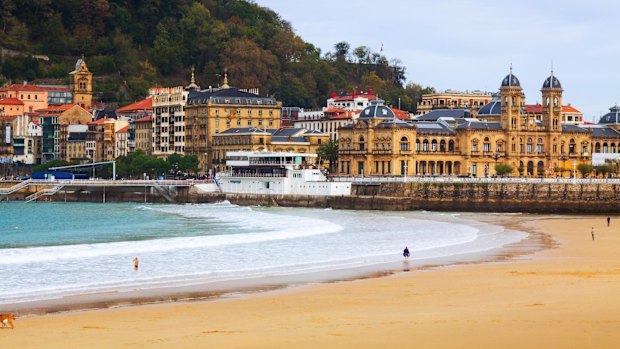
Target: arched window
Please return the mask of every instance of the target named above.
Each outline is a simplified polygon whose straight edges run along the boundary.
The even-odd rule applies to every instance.
[[[533,151],[533,142],[532,138],[528,138],[527,141],[527,153],[532,153]]]
[[[448,150],[449,152],[453,152],[454,150],[454,141],[452,140],[451,139],[448,143]]]
[[[597,142],[596,144],[595,142],[595,151],[593,152],[597,153],[600,153],[601,151],[601,144]]]
[[[409,146],[408,138],[406,137],[402,137],[400,140],[400,150],[404,151],[408,151],[410,149]]]
[[[548,107],[550,104],[550,99],[548,96],[546,99],[546,102],[545,102]]]
[[[611,153],[615,153],[616,151],[616,147],[615,143],[611,143],[610,147],[610,151]]]
[[[476,139],[475,138],[472,142],[471,146],[472,150],[472,152],[474,152],[478,151],[478,140]]]
[[[574,139],[570,139],[569,146],[569,154],[574,154],[576,152],[575,148],[576,146],[575,141]]]
[[[445,140],[441,140],[440,143],[440,149],[439,147],[440,152],[445,152],[446,150],[446,144]]]
[[[359,136],[359,150],[365,150],[365,140],[363,136]]]
[[[420,142],[417,138],[416,140],[416,151],[419,152],[420,150]]]
[[[433,139],[431,143],[431,150],[432,152],[436,152],[437,150],[437,141]]]
[[[607,143],[603,143],[603,153],[608,153],[608,145]]]
[[[422,145],[422,151],[426,152],[430,149],[428,149],[429,143],[427,139],[424,139]]]
[[[542,138],[538,138],[537,141],[536,150],[538,154],[543,153],[543,142]]]
[[[554,99],[554,107],[557,107],[558,105],[558,99],[556,96]]]

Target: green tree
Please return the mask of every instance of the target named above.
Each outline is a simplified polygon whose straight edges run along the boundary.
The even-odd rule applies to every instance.
[[[579,164],[577,167],[577,169],[581,174],[584,179],[588,174],[589,174],[593,172],[594,168],[592,165],[586,164]]]
[[[512,173],[513,169],[512,166],[511,166],[507,164],[496,164],[495,166],[495,170],[497,174],[497,175],[502,176]]]
[[[319,155],[319,160],[328,160],[329,164],[329,168],[330,172],[334,172],[336,170],[337,164],[339,146],[338,141],[330,140],[320,145],[317,150],[317,154]]]
[[[608,176],[606,175],[613,172],[613,167],[607,164],[602,164],[604,165],[598,165],[594,167],[595,172],[596,170],[597,175],[599,175],[603,177],[604,177]]]
[[[199,161],[197,156],[195,155],[186,155],[181,158],[179,165],[179,170],[185,172],[192,174],[190,173],[197,173],[199,170]]]

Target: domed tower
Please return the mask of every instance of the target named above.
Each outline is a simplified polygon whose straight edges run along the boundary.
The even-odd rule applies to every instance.
[[[544,82],[541,90],[542,94],[543,107],[542,110],[543,125],[547,131],[561,132],[562,95],[563,91],[560,81],[554,76],[552,68],[551,74]]]
[[[519,117],[520,119],[524,96],[520,84],[519,80],[512,72],[512,65],[509,73],[502,81],[500,89],[501,111],[500,121],[502,129],[507,130],[517,130],[520,124]]]

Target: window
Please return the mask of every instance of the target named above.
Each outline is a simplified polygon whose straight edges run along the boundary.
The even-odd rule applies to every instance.
[[[425,139],[422,144],[422,150],[425,152],[427,152],[429,148],[429,144],[428,140]]]
[[[437,150],[437,142],[436,140],[432,140],[431,145],[431,150],[432,152],[436,152]]]
[[[483,151],[486,152],[490,152],[490,143],[484,143],[483,146]]]
[[[478,143],[474,141],[473,143],[472,141],[472,151],[474,152],[478,151],[477,144]]]
[[[409,143],[407,137],[402,137],[400,141],[400,150],[407,151],[409,150]]]

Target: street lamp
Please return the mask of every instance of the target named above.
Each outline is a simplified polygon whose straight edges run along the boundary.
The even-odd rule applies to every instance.
[[[576,164],[577,166],[575,159],[573,162],[573,183],[577,182],[576,181]]]
[[[497,153],[493,153],[491,156],[492,160],[493,158],[495,162],[495,169],[497,175],[497,162],[498,160],[501,156],[501,154]]]

